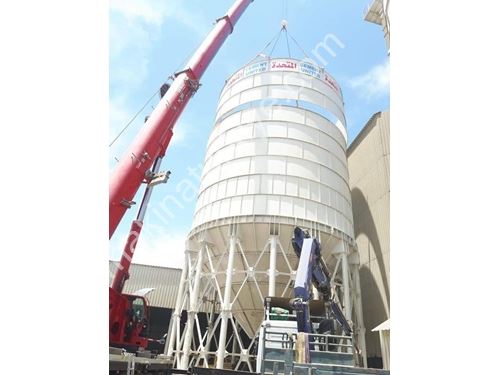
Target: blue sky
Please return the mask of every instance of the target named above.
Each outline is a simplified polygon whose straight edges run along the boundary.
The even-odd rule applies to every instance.
[[[256,55],[277,33],[284,15],[283,0],[255,0],[248,8],[202,78],[202,86],[187,107],[174,129],[174,137],[162,165],[162,169],[173,171],[168,184],[155,188],[133,262],[175,267],[181,267],[184,248],[183,244],[191,225],[199,183],[199,167],[203,162],[207,138],[212,128],[218,96],[226,78]],[[234,0],[201,1],[161,0],[110,0],[109,29],[109,62],[110,142],[169,76],[182,67],[210,30],[215,19],[224,15]],[[343,90],[349,141],[355,137],[372,114],[389,107],[389,65],[382,31],[379,26],[363,21],[363,15],[369,0],[288,0],[286,11],[289,32],[314,60],[312,50],[330,34],[335,35],[344,47],[329,42],[336,56],[321,51],[327,70],[336,78]],[[110,149],[109,166],[111,172],[116,164],[115,157],[119,159],[141,127],[145,116],[149,114],[160,98],[154,98]],[[125,216],[110,242],[110,259],[119,259],[130,224],[138,209],[133,207]],[[283,36],[272,55],[276,57],[289,56]],[[303,54],[290,40],[291,55],[302,60]],[[141,202],[142,188],[134,200]]]

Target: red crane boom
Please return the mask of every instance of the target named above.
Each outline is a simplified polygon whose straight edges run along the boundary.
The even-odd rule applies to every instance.
[[[191,98],[198,89],[200,79],[208,66],[226,39],[228,35],[232,33],[234,26],[242,14],[253,0],[237,0],[225,16],[218,19],[216,25],[205,39],[182,71],[178,72],[170,88],[152,113],[139,134],[119,162],[110,180],[109,213],[109,238],[111,238],[127,209],[134,204],[133,199],[142,183],[149,178],[148,171],[157,157],[164,155],[169,142],[169,136],[177,120]]]
[[[244,11],[253,0],[237,0],[225,16],[218,19],[215,26],[200,46],[182,71],[176,73],[172,84],[162,96],[159,103],[145,123],[141,131],[118,164],[110,180],[109,215],[109,237],[111,238],[127,209],[134,204],[133,199],[142,183],[148,183],[136,220],[133,221],[123,253],[112,283],[109,289],[109,340],[113,345],[139,347],[145,348],[149,341],[144,334],[148,324],[148,308],[146,299],[142,296],[128,295],[123,293],[124,285],[129,276],[129,270],[136,244],[142,227],[146,209],[150,198],[153,186],[160,180],[168,180],[168,174],[162,176],[159,172],[160,164],[172,137],[175,124],[190,99],[198,89],[201,77]]]

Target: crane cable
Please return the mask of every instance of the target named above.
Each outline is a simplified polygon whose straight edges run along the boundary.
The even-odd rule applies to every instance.
[[[279,31],[278,37],[273,46],[269,54],[270,58],[271,57],[274,50],[281,36],[283,29],[284,28],[280,29],[280,33]]]
[[[310,58],[309,56],[300,45],[290,33],[290,37],[301,51],[305,56],[306,58]]]
[[[288,55],[290,59],[291,57],[291,55],[289,42],[288,35],[288,31],[286,27],[287,26],[283,26],[283,28],[285,32],[286,39],[287,45]]]
[[[289,57],[291,58],[290,48],[289,43],[288,37],[289,35],[287,27],[288,11],[288,0],[283,0],[282,5],[282,16],[283,14],[282,29],[280,30],[284,30],[286,35],[287,46]],[[310,58],[309,56],[295,39],[290,33],[290,37],[292,40],[304,55],[306,58]]]
[[[288,54],[289,58],[291,58],[291,51],[288,36],[290,37],[295,44],[300,50],[304,55],[306,58],[310,58],[310,57],[301,46],[293,36],[292,34],[288,32],[287,25],[285,20],[282,21],[282,26],[278,34],[278,37],[274,44],[272,49],[269,54],[269,57],[271,57],[274,50],[280,38],[282,32],[286,33],[285,34],[286,39]],[[272,42],[269,42],[267,46],[264,48],[268,48],[266,47]],[[256,56],[260,55],[260,53]]]
[[[157,89],[145,103],[137,112],[120,131],[117,135],[111,142],[107,147],[111,147],[120,137],[125,131],[133,122],[137,117],[160,91],[160,89]],[[168,77],[166,81],[175,79],[175,75],[183,65],[187,63],[189,59],[194,53],[197,50],[198,46],[196,46],[191,53],[186,55],[186,56],[177,67],[172,74]]]
[[[282,16],[281,27],[281,31],[284,31],[286,39],[287,49],[289,58],[291,58],[290,46],[289,43],[287,26],[288,24],[287,17],[288,19],[288,2],[287,0],[283,0],[282,5]]]
[[[251,63],[259,57],[266,57],[265,52],[270,45],[273,44],[273,46],[267,57],[271,57],[278,43],[282,33],[284,32],[286,39],[288,56],[291,58],[291,52],[289,40],[289,35],[287,27],[288,5],[288,0],[283,0],[282,5],[282,16],[281,27],[277,34],[266,44],[262,50],[261,50],[252,58],[245,64],[245,66]],[[296,41],[290,33],[290,36],[294,42],[299,48],[306,57],[309,57]]]
[[[281,32],[281,30],[278,31],[278,32],[266,45],[257,55],[257,56],[265,52],[266,49],[270,46],[272,42],[278,38],[279,39]]]
[[[265,45],[263,49],[259,51],[256,55],[245,64],[243,65],[247,65],[251,63],[259,57],[266,57],[262,56],[270,45],[273,44],[273,46],[268,56],[270,58],[280,38],[283,31],[287,34],[287,30],[286,27],[283,27],[283,23],[286,19],[288,11],[287,12],[288,4],[288,0],[283,0],[282,5],[282,26],[280,29],[270,41]],[[288,35],[285,35],[287,39],[287,44],[289,57],[291,57],[288,39]]]
[[[282,19],[287,19],[288,11],[288,0],[283,0],[282,5]]]
[[[264,57],[266,56],[264,52],[266,51],[266,50],[276,38],[278,38],[281,33],[281,29],[265,46],[262,50],[261,50],[252,58],[245,64],[243,65],[245,66],[251,63],[259,57]]]
[[[137,117],[145,108],[154,97],[159,93],[160,89],[157,89],[153,94],[146,102],[143,106],[129,121],[122,129],[109,145],[108,147],[111,147],[116,141],[132,123]]]

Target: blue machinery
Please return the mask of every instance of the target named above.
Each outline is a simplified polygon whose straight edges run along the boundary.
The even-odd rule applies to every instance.
[[[321,246],[316,238],[311,238],[308,233],[297,227],[294,231],[292,242],[295,253],[299,258],[294,287],[294,296],[292,300],[280,297],[265,297],[265,316],[260,333],[257,362],[257,372],[263,374],[362,375],[360,374],[389,375],[389,370],[361,368],[355,366],[355,344],[353,340],[353,330],[340,308],[334,300],[331,289],[331,276],[321,255]],[[312,284],[317,289],[322,300],[311,300]],[[283,313],[288,308],[293,308],[295,314]],[[337,327],[333,324],[334,319],[338,323]]]
[[[352,335],[352,330],[344,315],[339,307],[332,298],[331,287],[331,277],[324,261],[321,255],[321,248],[319,243],[316,238],[312,238],[300,228],[296,227],[294,231],[294,237],[292,240],[293,249],[300,260],[296,275],[294,290],[295,297],[290,303],[296,311],[298,332],[313,333],[310,319],[309,306],[309,302],[312,283],[321,294],[324,301],[329,301],[328,305],[333,315],[343,328],[344,334],[348,335]]]

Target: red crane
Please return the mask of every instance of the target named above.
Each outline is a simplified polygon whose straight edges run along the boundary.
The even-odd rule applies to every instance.
[[[133,198],[144,180],[148,178],[148,172],[157,157],[164,154],[168,145],[169,133],[174,127],[177,120],[193,95],[197,91],[201,77],[227,37],[233,30],[235,24],[247,7],[254,0],[237,0],[224,17],[218,19],[215,26],[200,46],[182,71],[176,73],[176,77],[170,88],[152,113],[139,134],[118,164],[110,180],[109,215],[109,237],[111,237],[126,211],[133,203]]]
[[[236,0],[225,16],[218,19],[214,27],[191,58],[184,69],[175,74],[175,79],[145,123],[142,129],[118,164],[110,180],[109,211],[109,238],[111,238],[126,211],[135,204],[133,200],[142,183],[148,184],[137,218],[133,222],[118,268],[110,288],[110,341],[114,344],[147,347],[147,340],[142,334],[147,325],[147,301],[141,296],[126,295],[122,293],[124,284],[129,276],[129,269],[139,234],[142,227],[145,211],[154,185],[159,182],[165,182],[169,174],[159,174],[159,166],[173,134],[173,129],[179,117],[191,98],[199,88],[202,75],[234,27],[239,18],[253,0]]]

